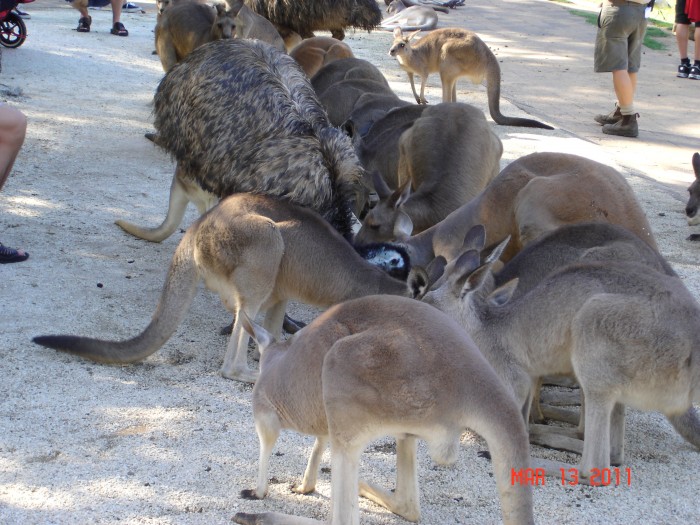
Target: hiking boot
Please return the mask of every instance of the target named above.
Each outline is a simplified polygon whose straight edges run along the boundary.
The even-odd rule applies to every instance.
[[[602,129],[603,133],[611,135],[630,137],[637,137],[639,132],[637,121],[638,114],[637,113],[629,115],[622,115],[620,120],[611,124],[605,124]]]
[[[602,125],[613,124],[617,122],[622,119],[622,115],[619,107],[616,103],[615,109],[608,114],[600,114],[595,116],[594,119],[597,122]]]
[[[688,78],[690,71],[691,67],[689,62],[683,62],[678,66],[677,77],[682,78]]]
[[[693,65],[690,69],[688,76],[691,79],[700,80],[700,66],[696,65]]]

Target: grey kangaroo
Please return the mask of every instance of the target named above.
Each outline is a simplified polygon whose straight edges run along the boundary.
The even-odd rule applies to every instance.
[[[691,403],[700,401],[700,307],[678,277],[660,272],[637,262],[608,260],[570,264],[550,274],[528,291],[516,297],[517,278],[497,287],[491,269],[492,263],[480,265],[478,252],[471,249],[459,257],[447,271],[442,285],[426,294],[424,300],[461,322],[501,378],[511,386],[527,421],[533,384],[542,374],[574,375],[581,386],[585,402],[585,429],[580,471],[581,477],[588,480],[593,470],[624,462],[624,413],[626,404],[641,410],[662,411],[685,439],[700,448],[700,421]]]
[[[421,233],[411,236],[412,226],[406,221],[397,221],[388,228],[377,229],[377,232],[391,232],[391,235],[374,235],[372,240],[376,242],[394,240],[405,246],[413,265],[426,266],[437,256],[442,256],[448,261],[457,257],[462,252],[462,239],[474,225],[486,225],[486,247],[491,250],[509,235],[511,240],[500,258],[506,263],[528,243],[545,233],[566,224],[582,222],[604,222],[622,225],[637,235],[655,249],[658,249],[650,226],[632,189],[621,174],[611,167],[580,156],[561,153],[543,152],[527,155],[516,159],[503,169],[476,198],[451,213],[442,221]]]
[[[261,347],[260,377],[253,390],[253,411],[260,444],[260,463],[256,489],[243,491],[245,497],[264,498],[267,492],[269,459],[281,429],[291,429],[317,437],[301,486],[296,487],[297,493],[313,492],[321,456],[330,439],[332,459],[330,524],[335,525],[359,525],[358,495],[362,495],[413,522],[420,519],[416,455],[416,438],[427,440],[430,456],[440,464],[454,463],[463,430],[470,427],[486,439],[494,462],[494,472],[505,524],[533,524],[531,487],[511,483],[511,468],[528,467],[529,453],[525,427],[512,397],[460,325],[432,307],[410,299],[386,296],[369,296],[333,306],[289,341],[277,343],[262,327],[246,325]],[[397,439],[396,489],[394,493],[366,483],[357,484],[360,455],[370,441],[386,434]],[[238,513],[233,521],[244,525],[321,523],[315,520],[271,513],[255,515]]]
[[[203,279],[208,288],[218,293],[224,305],[236,318],[221,370],[223,377],[254,383],[258,373],[247,366],[247,336],[243,330],[240,312],[244,312],[253,320],[260,310],[266,311],[265,327],[276,335],[280,335],[287,300],[294,299],[323,308],[351,298],[380,293],[408,295],[406,282],[388,275],[385,271],[363,259],[341,235],[312,210],[267,196],[239,193],[224,199],[189,228],[175,252],[158,305],[150,323],[142,333],[128,340],[115,342],[76,336],[52,335],[35,337],[33,342],[103,363],[130,363],[140,361],[157,351],[178,327],[194,297],[199,280]]]

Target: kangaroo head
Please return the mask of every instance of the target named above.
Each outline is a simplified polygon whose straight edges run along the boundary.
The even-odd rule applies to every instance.
[[[407,35],[404,35],[400,27],[395,28],[393,34],[394,38],[388,54],[393,57],[406,56],[410,54],[411,50],[410,41],[420,33],[420,29]]]
[[[374,242],[404,241],[409,238],[413,229],[413,223],[410,217],[400,207],[410,196],[411,187],[409,180],[400,188],[391,193],[379,175],[373,172],[375,190],[381,200],[367,213],[363,220],[363,223],[355,238],[358,243],[364,244]]]
[[[230,10],[228,10],[225,4],[217,3],[219,4],[215,4],[216,12],[213,28],[213,32],[216,37],[222,39],[229,39],[234,37],[236,27],[235,18],[236,14]]]
[[[689,195],[689,199],[685,209],[689,225],[695,225],[700,224],[700,216],[698,213],[698,207],[700,204],[700,153],[696,152],[692,158],[692,164],[695,175],[695,180],[688,189]]]

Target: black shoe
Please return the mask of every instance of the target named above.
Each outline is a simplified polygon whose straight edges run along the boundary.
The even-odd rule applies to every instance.
[[[600,114],[595,116],[594,119],[597,122],[602,125],[609,124],[613,124],[621,120],[622,116],[619,106],[616,103],[615,109],[608,114]]]
[[[629,115],[622,115],[620,120],[612,124],[605,124],[602,129],[603,133],[611,135],[630,137],[637,137],[639,133],[637,121],[638,114],[637,113]]]
[[[91,18],[92,17],[88,16],[86,17],[82,17],[79,19],[79,23],[77,28],[77,32],[90,32],[91,22]]]
[[[693,65],[690,69],[688,76],[691,79],[700,80],[700,66],[696,65]]]
[[[689,61],[688,63],[683,62],[678,66],[677,77],[682,78],[688,78],[691,68]]]

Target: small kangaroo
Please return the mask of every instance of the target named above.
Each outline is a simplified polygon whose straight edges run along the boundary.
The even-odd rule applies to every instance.
[[[356,236],[356,243],[376,242],[377,238],[392,236],[394,224],[410,221],[416,234],[423,231],[444,219],[453,211],[477,196],[498,173],[503,149],[501,141],[492,130],[481,110],[468,104],[454,102],[440,104],[426,108],[394,143],[394,136],[377,150],[390,157],[390,152],[398,149],[397,184],[392,188],[380,177],[374,177],[374,186],[380,200],[366,215]],[[381,232],[381,228],[391,228],[392,231]]]
[[[247,337],[242,328],[240,312],[245,312],[253,320],[261,309],[266,310],[265,327],[279,337],[287,301],[293,299],[321,307],[326,307],[348,299],[379,293],[407,295],[406,282],[390,276],[381,269],[364,260],[340,234],[316,213],[306,208],[265,196],[239,192],[223,200],[189,228],[175,252],[158,305],[150,323],[140,335],[128,340],[115,342],[76,336],[53,335],[34,337],[34,343],[75,354],[95,361],[107,363],[130,363],[140,361],[157,351],[178,327],[194,297],[199,279],[203,278],[207,287],[219,294],[224,306],[237,316],[220,373],[225,377],[245,382],[254,382],[258,372],[249,369],[247,363]]]
[[[501,501],[503,521],[507,524],[533,524],[531,487],[511,483],[511,469],[528,468],[529,454],[524,424],[513,399],[462,327],[434,308],[409,298],[374,296],[349,301],[330,308],[290,340],[278,343],[261,327],[244,323],[261,348],[260,376],[253,390],[253,411],[260,444],[260,463],[256,489],[243,491],[244,498],[263,498],[267,494],[269,459],[281,429],[290,429],[317,437],[302,483],[295,490],[302,494],[314,491],[321,457],[330,439],[332,456],[331,499],[331,525],[359,525],[358,493],[412,522],[420,519],[416,456],[416,438],[427,440],[430,456],[441,465],[455,462],[461,433],[469,427],[486,439],[493,459],[494,473]],[[394,493],[366,483],[358,483],[359,458],[367,443],[386,434],[397,437],[396,489]],[[234,522],[247,525],[314,523],[318,521],[271,513],[256,515],[237,513]]]
[[[236,28],[235,19],[235,14],[228,10],[224,4],[216,4],[214,8],[208,5],[195,2],[181,2],[163,11],[155,28],[155,44],[163,69],[167,73],[172,67],[195,49],[206,43],[220,39],[232,38]]]
[[[426,82],[430,73],[439,72],[442,85],[442,102],[456,102],[456,82],[459,77],[468,76],[474,84],[480,84],[485,78],[487,91],[489,111],[492,118],[497,124],[503,125],[554,129],[550,126],[532,119],[509,117],[502,115],[500,111],[500,92],[501,72],[496,58],[487,45],[473,32],[459,28],[446,28],[434,30],[414,44],[410,41],[417,36],[418,31],[405,36],[400,28],[396,28],[389,54],[397,59],[398,63],[407,73],[414,97],[419,104],[427,104],[424,94]],[[414,74],[421,75],[421,84],[420,95],[417,94],[414,83]]]
[[[583,452],[579,471],[582,478],[588,478],[593,470],[624,462],[624,413],[626,404],[641,410],[662,411],[685,439],[700,449],[700,420],[691,403],[700,401],[700,306],[677,276],[658,272],[646,265],[628,261],[583,262],[567,265],[549,275],[527,292],[515,297],[517,278],[497,288],[491,270],[492,263],[480,266],[478,252],[470,249],[457,259],[440,287],[427,293],[423,300],[441,309],[464,326],[499,376],[511,386],[526,422],[530,406],[530,396],[535,379],[543,375],[575,375],[581,387],[585,401],[585,426]]]
[[[685,210],[687,217],[688,225],[692,226],[700,224],[700,214],[698,214],[698,208],[700,204],[700,153],[697,152],[692,155],[692,165],[695,176],[695,180],[688,189],[689,197]]]
[[[486,226],[486,248],[491,250],[509,235],[511,240],[501,256],[503,262],[508,261],[528,243],[544,233],[566,224],[582,222],[605,222],[622,225],[637,235],[653,248],[658,249],[650,225],[631,187],[620,173],[608,166],[580,156],[565,153],[541,152],[520,157],[504,168],[476,198],[454,211],[442,221],[421,233],[410,237],[412,226],[397,221],[392,230],[392,239],[405,247],[413,265],[425,267],[437,256],[443,256],[447,262],[454,259],[462,252],[462,240],[471,227],[481,224]]]
[[[436,12],[433,8],[422,6],[411,6],[397,11],[391,16],[384,19],[380,25],[380,29],[391,30],[398,28],[405,31],[429,31],[435,29],[438,23],[438,16]]]
[[[256,13],[244,4],[243,0],[226,0],[226,4],[228,9],[235,18],[235,37],[240,38],[257,39],[266,42],[276,48],[280,51],[286,53],[287,49],[284,41],[275,27],[271,22],[264,17]]]
[[[297,61],[309,78],[311,78],[324,66],[334,61],[346,58],[354,58],[354,55],[349,45],[332,37],[316,36],[304,40],[293,48],[288,54]]]

